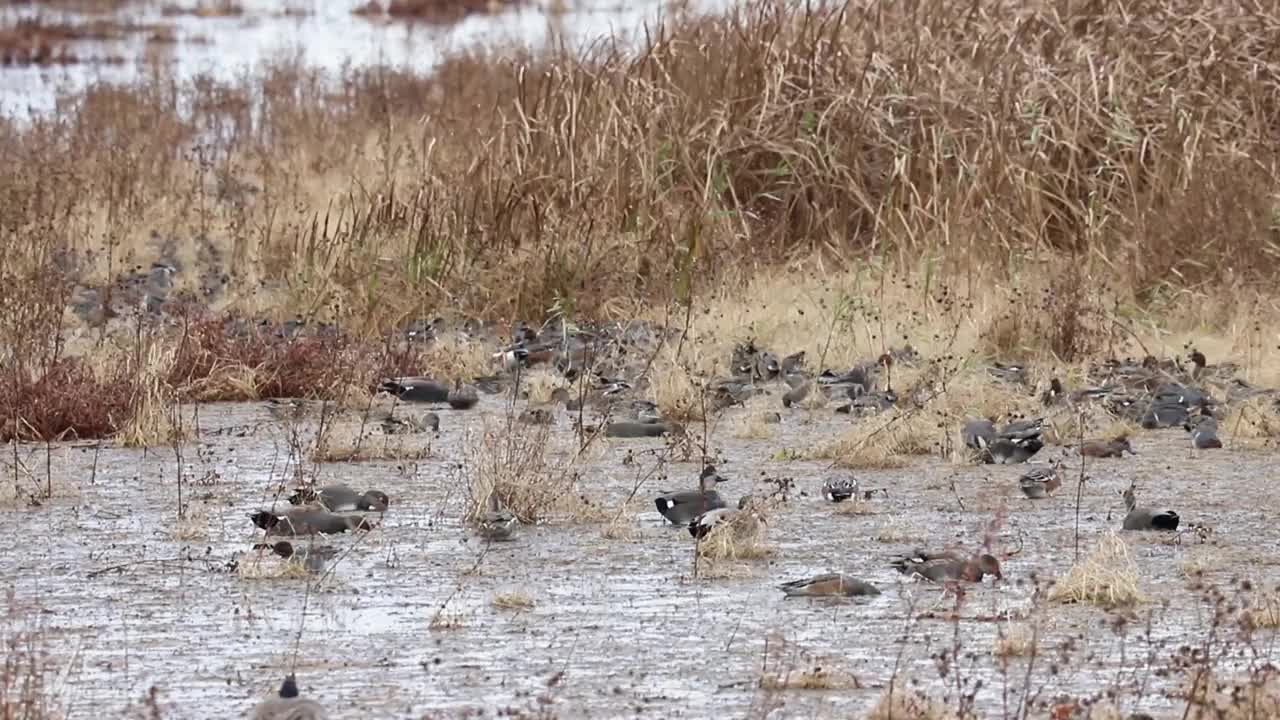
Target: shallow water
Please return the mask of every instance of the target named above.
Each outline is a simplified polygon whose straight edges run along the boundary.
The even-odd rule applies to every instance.
[[[190,510],[207,519],[206,534],[192,541],[177,540],[170,527],[177,501],[175,451],[59,446],[52,453],[53,499],[40,506],[0,509],[9,532],[0,537],[4,570],[16,600],[10,614],[40,627],[65,679],[59,697],[71,717],[117,716],[155,686],[168,717],[240,717],[274,688],[291,663],[300,625],[296,662],[303,691],[332,707],[336,717],[485,717],[513,709],[562,717],[675,716],[845,717],[869,709],[895,674],[917,678],[938,698],[955,686],[955,673],[942,680],[931,656],[960,642],[960,677],[984,682],[977,696],[983,716],[998,717],[1021,696],[1026,658],[1013,658],[1005,669],[991,654],[1000,615],[1025,613],[1033,604],[1032,573],[1045,580],[1061,576],[1073,560],[1074,492],[1041,502],[1025,501],[1016,490],[1017,467],[967,467],[928,458],[907,469],[858,472],[863,486],[889,489],[867,514],[838,514],[818,497],[824,463],[770,459],[780,447],[802,448],[837,433],[850,421],[823,411],[790,410],[771,439],[734,439],[732,410],[712,434],[729,497],[749,491],[760,474],[795,478],[797,492],[769,518],[773,558],[747,562],[729,579],[693,578],[693,542],[686,531],[661,526],[650,499],[661,490],[692,486],[697,466],[678,462],[642,486],[623,516],[635,519],[631,537],[607,538],[600,523],[562,523],[526,528],[515,542],[487,546],[462,525],[467,489],[458,469],[466,437],[501,413],[501,400],[486,397],[479,411],[441,412],[443,432],[430,458],[413,462],[330,463],[318,466],[318,480],[388,490],[394,502],[380,530],[331,540],[348,553],[313,593],[304,579],[248,576],[219,570],[230,561],[252,562],[256,533],[246,514],[270,503],[282,479],[291,477],[286,429],[257,405],[213,405],[200,408],[201,439],[184,452]],[[1118,489],[1137,477],[1146,502],[1176,507],[1186,523],[1204,522],[1217,530],[1205,544],[1186,536],[1180,546],[1129,536],[1150,603],[1138,608],[1124,641],[1109,627],[1115,616],[1096,608],[1045,604],[1033,696],[1043,703],[1060,692],[1075,697],[1119,685],[1130,711],[1136,682],[1149,684],[1139,705],[1158,717],[1181,714],[1177,701],[1163,695],[1182,684],[1146,669],[1149,650],[1163,667],[1178,645],[1202,642],[1211,627],[1209,610],[1189,585],[1186,562],[1221,562],[1204,579],[1225,586],[1238,577],[1274,584],[1276,531],[1259,502],[1278,465],[1274,454],[1228,451],[1189,458],[1180,431],[1139,435],[1134,459],[1097,461],[1083,496],[1079,521],[1085,546],[1122,519]],[[1001,542],[1022,550],[1005,562],[1006,582],[971,587],[955,624],[943,616],[955,604],[934,586],[908,581],[885,565],[891,556],[915,547],[980,542],[982,527],[1002,508],[1008,509]],[[582,467],[582,490],[615,510],[653,465],[657,440],[608,441]],[[775,584],[836,568],[879,584],[882,596],[857,605],[784,599]],[[859,689],[764,692],[756,688],[768,644],[773,662],[799,670],[817,665],[854,674]],[[532,598],[535,607],[517,612],[491,606],[493,595],[515,590]],[[22,460],[43,483],[45,448],[23,447]],[[556,442],[571,442],[568,418],[559,415]],[[119,572],[89,573],[124,563]],[[636,465],[620,462],[633,449]]]
[[[21,116],[53,110],[59,90],[75,92],[96,81],[129,82],[149,75],[157,66],[181,81],[204,74],[219,80],[231,80],[268,62],[284,58],[336,72],[345,67],[383,66],[429,72],[448,52],[474,47],[539,47],[554,39],[571,47],[583,46],[607,35],[626,43],[671,10],[665,0],[575,0],[554,13],[548,0],[493,14],[474,14],[452,24],[413,23],[351,14],[365,0],[292,0],[285,4],[272,0],[242,0],[243,14],[227,17],[202,17],[192,14],[164,15],[164,3],[141,0],[113,16],[138,24],[171,27],[177,43],[148,43],[151,32],[129,33],[117,41],[74,42],[70,47],[82,62],[64,66],[0,66],[0,114]],[[8,26],[17,18],[36,16],[80,24],[104,15],[84,15],[49,9],[38,2],[0,8],[0,19]],[[720,0],[681,3],[680,7],[695,11],[725,6]],[[178,2],[181,7],[194,7],[194,2]]]

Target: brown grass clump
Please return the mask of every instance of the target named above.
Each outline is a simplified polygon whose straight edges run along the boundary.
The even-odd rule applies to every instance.
[[[650,384],[652,399],[665,419],[683,422],[694,422],[703,420],[711,409],[712,398],[704,380],[694,374],[687,361],[675,357],[674,351],[664,351],[660,355],[657,364],[660,370],[652,374]]]
[[[940,453],[943,432],[929,414],[909,411],[889,414],[861,420],[834,440],[811,449],[809,453],[810,458],[834,460],[837,467],[858,469],[897,468],[907,465],[912,457]]]
[[[1274,448],[1280,445],[1280,406],[1276,406],[1276,398],[1269,396],[1260,396],[1248,400],[1233,407],[1228,416],[1220,422],[1220,428],[1233,444],[1255,448]]]
[[[168,535],[171,540],[182,542],[189,542],[206,540],[209,536],[210,517],[204,508],[187,512],[184,516],[174,521],[170,521],[167,526]]]
[[[937,703],[918,691],[904,687],[905,683],[901,680],[896,680],[880,698],[872,709],[866,716],[866,720],[954,720],[957,716],[950,712],[944,704]]]
[[[167,381],[186,397],[201,401],[251,400],[266,397],[339,399],[358,394],[355,388],[365,386],[377,368],[367,348],[361,347],[348,336],[327,330],[288,335],[273,327],[257,325],[236,320],[205,317],[191,322],[182,332]]]
[[[1003,658],[1027,656],[1034,650],[1037,639],[1035,629],[1025,624],[1008,624],[995,640],[992,652],[995,656]]]
[[[774,425],[767,422],[763,413],[759,412],[750,412],[736,420],[731,429],[731,433],[734,438],[749,440],[764,440],[772,437]]]
[[[731,521],[720,524],[698,542],[698,552],[700,557],[710,561],[721,561],[752,560],[770,557],[775,553],[774,548],[766,542],[767,532],[767,520],[764,508],[757,508],[737,513]]]
[[[310,574],[303,563],[295,560],[280,557],[270,550],[263,549],[242,555],[238,560],[235,567],[235,573],[238,578],[250,581],[284,579],[301,579],[308,578]]]
[[[491,605],[496,609],[503,610],[522,611],[526,611],[535,607],[535,602],[531,597],[524,593],[517,591],[496,593],[491,600]]]
[[[117,438],[124,447],[150,447],[184,441],[189,433],[182,423],[181,409],[171,390],[163,384],[163,377],[172,363],[172,348],[156,343],[151,343],[146,347],[142,367],[134,369],[135,389],[127,421],[117,434]]]
[[[65,716],[55,693],[59,678],[59,669],[47,648],[45,632],[32,618],[37,614],[19,609],[14,591],[7,590],[6,604],[7,609],[2,638],[4,661],[0,668],[0,717],[16,720],[54,720]]]
[[[464,470],[468,481],[469,501],[464,519],[470,523],[489,509],[490,496],[496,494],[500,505],[526,524],[550,521],[596,521],[604,519],[604,508],[579,491],[576,476],[567,462],[552,454],[550,446],[552,432],[550,426],[508,422],[486,421],[479,432],[469,434],[464,445]]]
[[[815,667],[791,669],[774,673],[763,674],[759,680],[759,688],[767,690],[843,690],[856,689],[861,687],[856,677],[851,673],[835,668],[813,666]]]
[[[1066,576],[1055,583],[1050,594],[1050,600],[1066,603],[1087,603],[1108,607],[1133,605],[1146,600],[1138,585],[1137,565],[1133,560],[1127,544],[1112,530],[1102,536],[1094,550],[1086,557],[1071,567]]]
[[[1244,620],[1250,627],[1268,629],[1280,629],[1280,593],[1271,593],[1254,600],[1250,607],[1244,610]]]
[[[1188,711],[1185,716],[1191,720],[1267,720],[1280,716],[1280,676],[1272,666],[1265,666],[1245,678],[1234,680],[1220,678],[1212,669],[1194,672],[1188,681],[1188,687],[1184,695]]]
[[[19,440],[49,440],[98,438],[113,435],[128,421],[137,390],[134,380],[123,367],[95,369],[82,358],[59,359],[45,370],[33,369],[35,375],[20,375],[20,370],[13,366],[8,367],[7,377],[0,385],[0,441]]]
[[[545,368],[536,368],[522,372],[520,379],[521,386],[527,397],[528,402],[532,405],[543,405],[550,402],[553,391],[560,387],[569,387],[557,374]],[[576,388],[570,388],[571,396],[577,397]]]
[[[318,441],[312,457],[315,462],[343,462],[421,460],[433,456],[433,439],[429,434],[407,435],[386,435],[372,432],[367,426],[362,433],[359,427],[348,424],[342,424],[329,429]]]
[[[425,348],[418,353],[419,374],[450,382],[457,380],[467,382],[477,377],[493,374],[497,368],[496,362],[492,357],[493,348],[478,341],[470,340],[455,334],[446,334],[428,343]]]

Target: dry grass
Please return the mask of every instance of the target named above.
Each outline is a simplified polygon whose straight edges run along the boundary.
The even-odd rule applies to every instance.
[[[1082,560],[1071,567],[1066,575],[1055,583],[1050,594],[1050,600],[1066,603],[1087,603],[1107,607],[1128,606],[1143,602],[1147,599],[1140,589],[1137,568],[1126,542],[1114,532],[1107,532],[1099,540],[1095,548]]]
[[[932,9],[922,31],[913,9],[889,3],[814,7],[762,0],[713,17],[676,16],[638,47],[603,42],[579,54],[562,47],[501,60],[480,54],[451,54],[429,76],[369,67],[334,76],[282,61],[231,82],[189,81],[147,74],[134,85],[96,85],[70,94],[47,124],[0,121],[0,259],[0,346],[31,359],[0,383],[0,394],[42,383],[61,362],[62,316],[76,287],[102,291],[88,325],[118,332],[138,311],[122,270],[160,260],[182,261],[173,294],[208,305],[214,315],[335,323],[341,333],[274,345],[269,353],[179,353],[170,384],[193,398],[337,395],[400,362],[377,362],[376,346],[410,320],[449,306],[465,317],[538,320],[552,307],[573,309],[576,320],[611,319],[636,310],[686,332],[679,358],[669,346],[652,372],[654,398],[672,420],[700,418],[703,383],[726,373],[732,344],[751,337],[780,355],[804,349],[813,366],[848,367],[907,339],[938,365],[894,370],[895,388],[946,389],[931,411],[949,428],[964,416],[1027,410],[1033,395],[981,381],[980,362],[1029,359],[1067,372],[1089,354],[1169,354],[1188,341],[1243,360],[1253,382],[1280,380],[1280,359],[1263,331],[1277,319],[1266,297],[1276,270],[1273,106],[1280,105],[1278,70],[1265,60],[1280,20],[1263,14],[1246,23],[1219,2],[1184,0],[1161,7],[1034,10],[1003,0],[974,15],[971,3],[948,0]],[[435,344],[429,364],[445,376],[473,375],[491,367],[484,351],[458,338]],[[31,411],[2,434],[50,437],[67,428]],[[85,422],[81,436],[110,434],[127,419],[116,415],[104,431]],[[42,63],[58,61],[56,42],[32,50]],[[1189,98],[1176,121],[1170,121],[1168,97]],[[1184,48],[1193,44],[1213,62],[1185,62]],[[234,1],[183,5],[234,13]],[[395,14],[415,15],[422,5],[398,3]],[[90,381],[74,371],[74,394]],[[1112,80],[1098,92],[1098,68]]]
[[[763,674],[759,680],[759,688],[766,690],[848,690],[861,688],[856,677],[851,673],[835,668],[816,667],[791,669],[775,673]]]
[[[493,374],[499,368],[492,356],[493,349],[485,343],[465,338],[458,334],[446,333],[430,342],[418,354],[417,359],[419,370],[413,374],[425,375],[442,381],[451,383],[457,379],[467,383],[477,377]]]
[[[772,437],[776,423],[769,423],[766,419],[766,411],[751,411],[736,420],[730,430],[732,437],[745,440],[766,440]]]
[[[500,504],[525,524],[552,521],[596,522],[605,519],[605,509],[579,490],[572,466],[550,447],[552,432],[549,426],[487,420],[478,432],[469,434],[464,444],[464,467],[468,483],[469,499],[464,520],[471,522],[489,509],[490,497],[496,494]]]
[[[560,375],[545,368],[533,368],[522,372],[520,381],[522,389],[527,395],[527,399],[530,405],[544,405],[550,402],[552,394],[557,388],[564,387],[570,389],[571,397],[576,397],[577,393],[575,388],[563,380]]]
[[[866,720],[954,720],[957,716],[947,710],[946,705],[933,701],[918,691],[904,687],[905,681],[899,680],[879,698],[872,710],[866,715]]]
[[[1250,607],[1244,610],[1244,619],[1250,627],[1273,630],[1280,629],[1280,593],[1269,593],[1253,600]]]
[[[59,675],[65,671],[49,649],[48,637],[35,608],[22,607],[16,600],[14,592],[11,588],[7,592],[2,641],[3,662],[0,666],[0,717],[15,720],[56,720],[65,717],[66,705],[57,695],[62,685]]]
[[[520,591],[509,591],[495,594],[491,600],[491,604],[495,609],[515,611],[525,611],[533,609],[536,604],[532,597]]]
[[[180,406],[171,389],[162,381],[173,362],[173,347],[151,342],[144,351],[142,364],[135,372],[136,383],[132,405],[127,421],[117,434],[117,439],[124,447],[149,447],[184,441],[189,432],[182,421]]]
[[[209,513],[205,509],[201,508],[196,510],[189,510],[181,519],[167,521],[167,533],[171,540],[182,542],[190,542],[203,541],[209,539],[210,521]]]
[[[1037,640],[1037,634],[1034,628],[1024,623],[1006,625],[996,637],[992,651],[993,655],[1001,658],[1020,657],[1029,655],[1035,648]]]
[[[913,457],[930,454],[940,454],[945,431],[930,414],[909,411],[890,413],[862,420],[833,440],[811,449],[809,458],[834,460],[836,467],[859,469],[897,468],[909,464]]]
[[[1224,679],[1214,670],[1193,673],[1188,680],[1185,696],[1188,711],[1185,717],[1191,720],[1265,720],[1280,716],[1280,676],[1273,667],[1268,666],[1255,672],[1252,676],[1236,679]]]
[[[767,534],[767,521],[764,509],[740,512],[730,521],[719,525],[698,542],[698,552],[700,557],[712,562],[721,561],[753,560],[771,557],[776,550],[766,542]]]
[[[316,462],[344,462],[422,460],[433,456],[433,437],[429,434],[403,435],[387,435],[373,432],[373,425],[366,426],[362,434],[359,425],[341,424],[328,429],[316,444],[311,458]]]
[[[290,559],[281,558],[269,549],[260,549],[243,554],[236,563],[235,572],[238,578],[251,581],[285,579],[304,579],[310,576],[303,563]]]
[[[702,421],[711,408],[712,399],[704,378],[698,377],[691,368],[690,359],[677,357],[674,350],[667,348],[659,353],[659,370],[651,376],[650,388],[652,399],[664,418],[683,422]]]
[[[1220,429],[1233,445],[1251,448],[1274,448],[1280,445],[1280,409],[1274,397],[1263,396],[1249,399],[1232,407],[1228,416],[1220,421]]]

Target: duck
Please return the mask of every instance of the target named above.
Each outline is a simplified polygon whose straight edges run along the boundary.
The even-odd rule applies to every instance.
[[[1064,389],[1059,378],[1052,377],[1048,388],[1041,394],[1041,401],[1044,406],[1048,407],[1059,403],[1064,397]]]
[[[1123,435],[1109,440],[1092,440],[1086,441],[1081,445],[1080,452],[1083,456],[1098,458],[1120,458],[1126,453],[1136,455],[1127,437]]]
[[[822,486],[822,495],[824,499],[830,502],[835,503],[843,502],[852,498],[859,493],[859,484],[857,478],[839,478],[835,479],[827,479]]]
[[[290,674],[285,677],[277,696],[263,701],[256,706],[253,716],[255,720],[327,720],[328,715],[320,704],[314,701],[300,697],[294,674]]]
[[[358,493],[346,484],[335,484],[316,489],[307,487],[296,490],[288,499],[291,504],[300,505],[309,502],[318,502],[323,508],[332,512],[357,511],[386,512],[390,503],[389,496],[380,490],[368,490],[363,493]]]
[[[781,366],[777,358],[773,353],[766,351],[760,351],[755,358],[755,373],[758,378],[762,380],[770,380],[778,376],[781,370]]]
[[[262,510],[251,513],[250,518],[256,526],[266,531],[268,535],[282,535],[286,536],[342,533],[354,530],[373,530],[377,525],[363,516],[334,514],[325,509],[312,507],[297,507],[283,514]]]
[[[479,396],[475,387],[470,385],[464,385],[460,380],[456,380],[453,390],[449,391],[446,396],[446,400],[450,407],[456,410],[465,410],[474,407],[479,401]]]
[[[1175,398],[1166,398],[1156,397],[1142,413],[1139,423],[1144,429],[1156,429],[1174,427],[1185,423],[1189,417],[1190,409],[1181,397]]]
[[[934,582],[962,581],[969,582],[980,582],[985,576],[990,575],[1001,580],[1003,576],[999,561],[989,553],[978,554],[971,557],[962,556],[953,551],[931,552],[916,551],[913,555],[895,558],[890,565],[907,576],[918,576]]]
[[[1030,499],[1042,499],[1050,496],[1062,485],[1061,468],[1061,461],[1057,461],[1052,466],[1032,469],[1019,478],[1019,486],[1024,495]]]
[[[655,504],[658,511],[666,520],[677,526],[685,526],[698,516],[708,511],[726,507],[726,503],[715,489],[716,485],[727,480],[716,472],[715,466],[707,464],[700,473],[699,490],[694,490],[666,493],[655,499]]]
[[[380,389],[393,395],[406,402],[441,403],[448,401],[450,391],[447,385],[430,378],[419,376],[410,376],[389,379],[382,382]]]
[[[271,549],[274,553],[285,560],[298,562],[309,572],[315,573],[323,571],[325,565],[337,555],[338,550],[332,546],[326,545],[313,545],[309,547],[296,547],[288,541],[281,540],[272,544],[262,543],[257,543],[253,546],[255,550]]]
[[[804,369],[806,358],[806,351],[802,350],[786,356],[781,360],[781,373],[784,377],[799,373]]]
[[[1027,367],[1016,364],[1008,364],[996,361],[987,368],[987,372],[993,377],[1006,383],[1024,385],[1027,383],[1028,376]]]
[[[784,593],[785,597],[857,597],[876,596],[881,594],[880,590],[870,583],[839,573],[824,573],[808,578],[784,583],[778,586]]]
[[[696,539],[703,539],[712,532],[716,527],[737,521],[742,515],[743,511],[748,509],[753,500],[752,495],[744,495],[739,500],[737,508],[733,509],[725,507],[712,509],[700,514],[691,521],[688,527],[691,535]]]
[[[996,438],[996,428],[992,419],[982,418],[977,419],[968,419],[962,424],[961,433],[962,440],[965,446],[974,450],[985,450]]]
[[[812,387],[812,383],[808,378],[798,375],[790,375],[783,378],[790,388],[782,395],[781,401],[784,408],[789,408],[804,401],[810,394]]]
[[[1148,508],[1141,508],[1137,506],[1136,495],[1136,486],[1132,483],[1122,494],[1127,512],[1122,525],[1124,530],[1146,531],[1151,530],[1176,531],[1179,524],[1180,519],[1177,513],[1171,510],[1155,511]]]
[[[1223,445],[1217,434],[1218,424],[1214,417],[1207,415],[1199,415],[1188,419],[1184,426],[1185,430],[1190,434],[1193,449],[1221,449]]]
[[[503,507],[496,493],[491,493],[487,502],[487,510],[477,516],[475,522],[476,531],[486,539],[492,541],[508,541],[513,539],[515,533],[519,526],[518,518],[510,511]]]
[[[680,434],[681,427],[677,423],[661,422],[620,421],[608,423],[605,427],[604,432],[606,437],[623,438],[634,438],[657,437],[669,434]]]
[[[1004,437],[998,437],[986,450],[984,461],[988,463],[1001,464],[1018,464],[1026,462],[1045,446],[1041,437],[1035,436],[1023,439],[1019,439]]]

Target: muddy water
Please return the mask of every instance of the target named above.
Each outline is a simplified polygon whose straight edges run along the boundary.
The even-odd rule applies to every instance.
[[[284,58],[336,72],[345,67],[385,66],[427,72],[448,52],[475,46],[541,46],[553,38],[575,48],[608,34],[625,42],[670,10],[664,0],[581,0],[553,5],[535,2],[501,13],[471,15],[456,23],[444,25],[402,22],[351,14],[364,0],[299,0],[283,3],[273,0],[242,0],[243,14],[225,17],[202,17],[195,14],[165,14],[164,6],[195,7],[195,2],[164,3],[141,0],[112,15],[78,15],[29,2],[0,9],[0,19],[8,26],[20,18],[35,16],[79,25],[107,16],[139,26],[170,28],[176,43],[151,43],[154,31],[128,32],[113,41],[72,43],[71,49],[81,63],[65,66],[0,67],[0,114],[17,115],[52,110],[58,90],[75,91],[97,81],[126,82],[148,76],[157,67],[182,80],[204,73],[220,80],[231,80],[268,62]],[[681,5],[695,11],[724,6],[724,1],[709,0]]]
[[[625,513],[636,523],[631,537],[606,538],[600,525],[568,523],[528,528],[516,542],[486,546],[461,525],[467,488],[458,468],[466,435],[496,418],[502,403],[487,397],[480,411],[441,412],[444,432],[425,461],[320,464],[319,480],[385,489],[395,502],[380,530],[332,541],[347,553],[321,587],[308,591],[308,580],[221,571],[229,561],[252,562],[256,534],[246,514],[269,503],[282,480],[291,476],[287,431],[256,405],[217,405],[200,408],[201,439],[184,450],[187,498],[202,535],[186,541],[173,531],[177,469],[174,451],[62,446],[52,453],[54,499],[39,507],[4,508],[0,558],[20,616],[39,625],[64,677],[59,695],[70,717],[118,716],[154,686],[169,717],[242,717],[296,660],[303,691],[334,708],[336,717],[484,717],[512,709],[571,717],[638,715],[844,717],[869,709],[894,674],[914,677],[939,698],[956,684],[956,672],[942,680],[931,656],[960,642],[959,678],[983,682],[977,698],[985,716],[998,716],[1023,693],[1024,657],[1003,667],[991,653],[999,625],[992,617],[1025,614],[1035,603],[1031,579],[1061,576],[1073,560],[1074,497],[1031,503],[1016,493],[1017,468],[957,466],[932,458],[906,469],[859,472],[863,486],[889,489],[867,514],[838,514],[818,498],[823,463],[772,460],[778,448],[803,448],[846,425],[826,412],[793,411],[769,440],[736,440],[731,415],[712,434],[731,497],[749,490],[761,474],[795,478],[796,494],[769,518],[773,558],[750,562],[728,579],[693,578],[688,532],[662,527],[649,499],[660,490],[691,486],[697,467],[678,462],[643,487]],[[1178,508],[1185,523],[1204,522],[1217,530],[1205,544],[1186,537],[1180,546],[1130,538],[1148,602],[1122,639],[1109,625],[1114,616],[1095,608],[1048,605],[1032,615],[1042,620],[1041,656],[1030,690],[1040,701],[1120,687],[1127,711],[1137,704],[1158,717],[1181,713],[1177,701],[1163,696],[1182,682],[1148,670],[1149,651],[1162,666],[1177,646],[1207,637],[1211,613],[1188,583],[1187,564],[1221,563],[1206,579],[1226,586],[1237,576],[1274,584],[1276,529],[1265,517],[1266,484],[1278,465],[1273,454],[1228,451],[1191,458],[1180,432],[1137,437],[1138,458],[1097,461],[1079,513],[1084,543],[1121,522],[1117,489],[1136,476],[1149,502]],[[1008,509],[1001,535],[1011,548],[1020,534],[1023,549],[1006,562],[1006,582],[971,588],[955,623],[944,616],[955,604],[933,586],[907,581],[886,566],[886,558],[911,547],[973,540],[1000,508]],[[616,508],[652,464],[659,441],[611,441],[582,468],[582,489]],[[876,582],[885,593],[860,605],[783,599],[775,584],[834,568]],[[767,643],[784,668],[832,668],[857,677],[856,690],[756,690]],[[535,606],[518,611],[493,608],[496,593],[527,594]],[[44,482],[44,448],[24,448],[21,459]],[[562,414],[555,432],[567,443],[571,432]],[[1140,701],[1134,701],[1136,684],[1148,685]],[[620,462],[630,448],[638,464]]]

